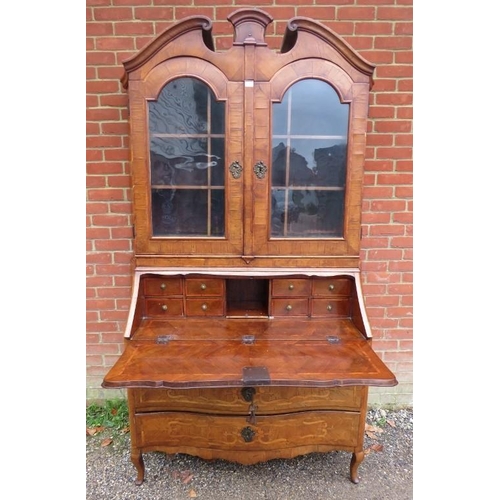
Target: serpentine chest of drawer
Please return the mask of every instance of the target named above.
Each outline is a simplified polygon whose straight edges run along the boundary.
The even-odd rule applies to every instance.
[[[361,206],[369,95],[374,67],[332,30],[308,18],[296,17],[287,24],[280,51],[269,49],[265,33],[273,18],[261,9],[240,9],[227,16],[234,30],[233,46],[224,51],[216,51],[210,18],[192,15],[168,28],[126,61],[122,84],[128,90],[134,236],[133,287],[123,352],[104,378],[102,387],[127,389],[131,436],[131,458],[137,469],[137,484],[144,482],[144,452],[189,453],[207,459],[224,459],[246,464],[309,453],[340,450],[352,453],[350,480],[358,482],[358,467],[363,458],[363,439],[369,386],[394,386],[397,378],[371,348],[372,337],[361,287],[360,260]]]
[[[353,453],[350,475],[352,481],[358,482],[357,469],[363,457],[363,437],[367,403],[368,385],[395,385],[395,378],[370,347],[358,302],[357,273],[325,277],[261,277],[215,276],[175,277],[139,272],[130,335],[124,354],[105,378],[104,387],[127,387],[131,421],[132,459],[138,470],[138,484],[144,480],[143,452],[156,450],[171,453],[189,453],[208,459],[218,458],[249,464],[273,458],[289,458],[303,453],[342,450]]]

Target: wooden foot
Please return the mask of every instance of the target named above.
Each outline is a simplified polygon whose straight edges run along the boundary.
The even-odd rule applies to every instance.
[[[364,452],[362,451],[357,453],[353,453],[352,456],[350,466],[350,478],[353,483],[358,484],[359,482],[359,478],[357,474],[358,468],[361,462],[363,461],[364,457]]]
[[[137,470],[138,474],[136,479],[135,482],[136,485],[140,485],[142,484],[144,480],[145,470],[144,464],[143,457],[141,452],[131,453],[131,460]]]

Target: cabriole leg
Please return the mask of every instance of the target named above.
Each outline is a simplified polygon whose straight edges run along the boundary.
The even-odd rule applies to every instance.
[[[363,461],[364,457],[364,453],[362,450],[361,452],[353,453],[352,456],[350,466],[350,478],[353,483],[358,484],[359,482],[359,478],[357,474],[358,468],[361,462]]]
[[[136,467],[138,474],[135,483],[137,485],[141,485],[144,479],[145,470],[143,458],[142,454],[139,450],[139,452],[135,452],[131,453],[131,460],[135,467]]]

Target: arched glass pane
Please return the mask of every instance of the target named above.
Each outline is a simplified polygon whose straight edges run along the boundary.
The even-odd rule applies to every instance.
[[[271,237],[282,238],[338,238],[344,235],[344,215],[349,105],[341,103],[338,95],[332,86],[321,80],[307,79],[296,83],[286,93],[282,102],[273,104],[273,124],[271,185]]]
[[[223,102],[217,102],[212,92],[206,84],[194,78],[178,78],[167,84],[162,90],[157,101],[148,101],[151,190],[153,236],[205,236],[221,237],[225,234],[224,219],[224,205],[225,106]]]

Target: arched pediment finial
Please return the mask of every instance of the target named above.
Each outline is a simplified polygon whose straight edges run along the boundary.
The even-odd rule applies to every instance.
[[[273,20],[271,16],[262,10],[258,9],[248,9],[244,8],[236,11],[229,15],[227,18],[233,26],[235,31],[233,45],[249,45],[267,46],[265,39],[265,31],[267,27]]]

